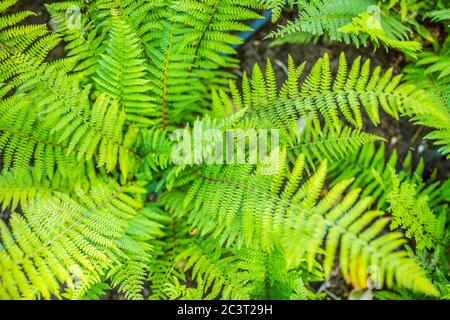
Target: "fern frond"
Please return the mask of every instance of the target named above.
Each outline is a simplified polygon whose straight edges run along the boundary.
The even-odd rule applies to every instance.
[[[33,13],[20,12],[12,16],[7,14],[0,18],[0,97],[4,97],[13,93],[15,89],[25,82],[34,80],[32,76],[41,73],[45,69],[47,64],[43,63],[48,54],[53,48],[57,46],[60,40],[56,33],[50,33],[45,25],[16,25]],[[15,1],[2,1],[6,10],[17,2]],[[65,66],[67,63],[62,62],[59,66]]]
[[[316,36],[320,36],[327,34],[331,40],[342,41],[348,44],[353,41],[358,46],[362,42],[359,38],[352,34],[347,34],[339,32],[339,28],[352,22],[352,18],[363,12],[365,12],[369,6],[375,4],[370,0],[358,1],[350,6],[345,4],[340,0],[325,1],[319,0],[315,1],[302,2],[299,7],[298,18],[293,21],[289,21],[286,26],[282,26],[276,31],[272,32],[269,36],[273,38],[280,38],[295,32],[306,32]]]
[[[51,127],[41,124],[39,111],[33,104],[31,98],[21,94],[12,97],[6,100],[0,101],[0,111],[2,115],[0,119],[0,152],[2,156],[2,171],[7,171],[11,168],[27,168],[32,162],[38,171],[43,175],[52,178],[57,170],[64,176],[70,176],[73,169],[81,167],[76,160],[76,153],[68,154],[68,146],[60,143],[56,138],[50,134]]]
[[[403,112],[408,116],[417,124],[425,126],[434,129],[426,137],[427,139],[434,140],[436,145],[440,146],[439,151],[444,155],[450,155],[450,149],[450,83],[446,82],[446,80],[438,80],[432,76],[426,79],[422,78],[421,81],[416,82],[416,86],[428,90],[422,94],[422,99],[417,101],[417,103],[411,105]],[[411,80],[415,79],[414,75]]]
[[[241,93],[231,86],[232,100],[226,99],[224,95],[220,94],[221,99],[216,99],[215,109],[238,110],[244,107],[248,109],[248,118],[259,118],[265,128],[275,128],[281,130],[284,136],[293,136],[298,130],[299,120],[310,122],[316,128],[321,127],[321,120],[325,121],[326,125],[339,129],[341,125],[340,114],[352,125],[358,128],[362,128],[363,120],[362,111],[365,110],[371,121],[376,125],[380,123],[380,108],[390,115],[397,117],[401,111],[405,110],[407,105],[418,104],[414,101],[420,97],[422,91],[417,91],[415,87],[407,84],[401,84],[401,75],[393,76],[391,69],[384,74],[378,66],[372,73],[370,69],[370,59],[362,64],[360,58],[356,59],[348,70],[346,57],[341,54],[337,75],[333,78],[328,55],[318,60],[310,73],[298,90],[298,84],[304,65],[297,68],[291,59],[289,63],[289,78],[282,86],[281,92],[277,92],[276,83],[271,80],[274,76],[269,62],[264,76],[258,65],[253,70],[251,85],[248,77],[244,75]]]
[[[300,32],[305,32],[315,36],[320,36],[325,35],[331,40],[338,41],[342,41],[348,44],[352,42],[358,47],[361,45],[367,45],[367,39],[370,39],[377,48],[380,42],[387,47],[397,48],[406,52],[412,56],[421,49],[421,45],[417,42],[404,40],[407,28],[390,16],[382,14],[374,1],[370,0],[358,1],[354,1],[350,5],[341,0],[333,0],[329,1],[317,0],[311,1],[302,1],[299,5],[299,16],[296,20],[287,22],[287,25],[279,27],[279,29],[269,34],[270,38],[282,38]]]
[[[43,174],[41,169],[37,167],[19,167],[8,171],[3,171],[0,177],[0,202],[2,205],[2,210],[10,209],[15,210],[21,206],[32,202],[36,196],[50,196],[56,193],[62,193],[72,194],[73,188],[76,184],[82,184],[89,187],[90,183],[86,177],[81,177],[75,174],[63,176],[58,170],[49,180]],[[89,173],[92,173],[93,168],[86,168],[83,165],[70,168],[79,172],[84,170]]]
[[[285,257],[281,251],[265,252],[248,248],[237,249],[235,254],[240,260],[242,265],[248,268],[252,284],[252,299],[265,299],[276,300],[301,299],[306,298],[308,290],[305,285],[301,276],[302,270],[291,269],[287,266]],[[316,270],[310,273],[314,274]]]
[[[143,179],[151,179],[155,173],[169,168],[173,162],[172,155],[173,145],[173,141],[170,140],[166,131],[159,129],[161,130],[143,130],[138,133],[138,137],[135,137],[140,147],[141,161],[141,165],[139,169],[139,177]]]
[[[151,76],[150,89],[153,95],[155,102],[153,106],[152,115],[153,121],[155,125],[162,125],[163,128],[173,128],[183,121],[192,121],[196,115],[202,114],[203,110],[198,105],[203,99],[206,91],[205,87],[197,76],[191,73],[193,56],[187,53],[187,44],[183,36],[180,35],[180,31],[177,26],[164,22],[157,27],[162,29],[156,38],[148,42],[148,54],[153,64],[149,68]]]
[[[438,220],[429,207],[428,203],[428,199],[426,195],[417,195],[416,186],[407,181],[401,183],[400,179],[393,173],[392,174],[390,191],[387,195],[387,201],[389,204],[388,211],[392,213],[393,218],[390,226],[392,230],[400,227],[406,230],[406,237],[415,239],[417,248],[419,250],[427,248],[430,249],[436,246],[442,239],[443,235],[441,231],[438,227]]]
[[[299,134],[294,146],[293,151],[297,154],[304,154],[312,168],[317,160],[321,162],[326,159],[332,163],[344,158],[362,146],[382,139],[380,137],[367,133],[352,129],[346,126],[336,129],[328,127],[320,128],[317,129],[307,125],[303,132]]]
[[[6,65],[10,65],[14,63],[14,56],[5,55],[5,49],[12,50],[18,53],[30,55],[40,63],[42,63],[52,49],[54,49],[60,42],[59,34],[50,32],[46,25],[18,25],[29,17],[36,14],[30,11],[22,11],[12,14],[6,13],[7,9],[16,4],[17,0],[2,0],[0,4],[0,12],[7,14],[0,17],[0,61],[2,66]]]
[[[193,46],[195,59],[200,66],[208,66],[208,61],[212,61],[223,67],[227,65],[227,61],[222,54],[233,54],[234,50],[227,45],[240,43],[238,37],[227,34],[233,31],[249,31],[249,28],[240,21],[242,21],[261,18],[254,10],[262,7],[253,1],[242,1],[238,2],[227,0],[209,0],[201,2],[193,0],[188,1],[174,1],[171,7],[180,13],[173,17],[174,20],[183,23],[192,28],[190,38],[194,40]],[[227,21],[226,25],[221,22]]]
[[[390,37],[383,28],[382,24],[367,13],[363,13],[353,18],[351,23],[338,29],[340,32],[354,34],[358,36],[362,34],[366,35],[376,47],[379,47],[380,41],[386,48],[395,48],[400,50],[412,57],[417,58],[417,52],[421,51],[422,46],[419,42],[413,41],[408,41],[400,40]]]
[[[344,195],[353,180],[346,180],[336,185],[321,199],[322,190],[326,175],[326,165],[322,164],[308,182],[290,192],[281,190],[285,180],[289,183],[291,173],[286,169],[286,165],[283,160],[278,163],[277,174],[270,178],[258,175],[250,165],[229,168],[220,166],[205,168],[199,173],[185,200],[185,205],[194,200],[195,207],[191,214],[191,222],[201,230],[201,235],[209,234],[227,245],[248,246],[270,251],[279,243],[285,252],[288,266],[297,265],[302,258],[306,258],[309,266],[313,267],[321,247],[325,241],[325,259],[324,264],[325,274],[329,276],[339,245],[340,249],[340,265],[345,278],[356,287],[365,287],[366,268],[371,265],[376,265],[382,270],[381,280],[391,288],[395,283],[411,289],[435,295],[437,291],[426,278],[424,271],[403,251],[395,250],[405,243],[400,233],[381,234],[390,220],[380,217],[384,213],[377,211],[366,211],[372,202],[371,197],[359,198],[360,189],[353,189]],[[291,178],[298,179],[301,170]],[[212,193],[222,195],[213,197]],[[279,159],[285,159],[282,154]]]
[[[89,290],[84,296],[81,300],[100,300],[102,296],[106,295],[106,291],[110,290],[111,288],[107,283],[103,282],[99,282],[99,283],[95,285],[91,288]],[[70,294],[68,295],[63,295],[66,297],[70,298]]]
[[[11,163],[15,166],[25,166],[33,157],[37,160],[36,165],[46,171],[48,176],[53,173],[47,169],[53,169],[55,163],[61,163],[62,170],[68,170],[63,166],[71,160],[74,162],[82,160],[91,161],[93,156],[97,155],[97,165],[106,167],[108,171],[112,171],[119,162],[125,167],[125,162],[132,163],[138,156],[135,152],[122,143],[123,127],[125,116],[124,111],[120,111],[117,103],[104,95],[98,97],[91,110],[89,101],[90,87],[80,88],[78,81],[74,78],[50,66],[42,70],[46,72],[20,88],[25,92],[0,102],[0,108],[5,112],[1,120],[2,136],[5,159],[4,169],[10,168]]]
[[[150,284],[149,288],[151,291],[150,299],[166,299],[173,295],[168,290],[168,285],[175,279],[178,281],[185,282],[186,276],[183,270],[184,265],[183,260],[179,260],[180,253],[188,248],[192,245],[190,232],[193,229],[187,224],[185,219],[180,219],[182,213],[179,203],[183,201],[184,192],[170,192],[162,195],[158,202],[164,209],[165,215],[161,215],[158,222],[164,226],[164,235],[152,243],[154,247],[153,254],[153,258],[149,266],[149,273],[148,280]]]
[[[78,75],[80,81],[85,81],[93,76],[99,68],[99,63],[100,57],[106,50],[108,30],[105,26],[105,22],[96,22],[90,21],[88,16],[84,13],[87,9],[83,1],[66,1],[54,3],[46,4],[46,7],[51,17],[52,24],[56,25],[56,31],[63,36],[65,43],[66,56],[76,60],[76,66],[72,71]]]
[[[436,10],[428,12],[424,15],[425,18],[429,18],[433,21],[435,22],[439,22],[443,21],[450,20],[450,9],[446,8],[448,9]]]
[[[276,22],[280,17],[282,13],[283,8],[288,4],[288,1],[284,0],[257,0],[257,2],[261,3],[264,7],[271,10],[272,12],[272,22]],[[291,5],[294,1],[290,0]]]
[[[125,253],[133,245],[131,240],[124,242],[124,231],[129,220],[133,218],[142,203],[132,196],[133,193],[141,193],[142,189],[137,186],[129,186],[119,187],[110,181],[106,183],[100,182],[94,185],[88,193],[80,187],[76,190],[77,200],[62,193],[49,196],[37,195],[35,200],[22,207],[24,215],[13,214],[10,220],[11,230],[7,228],[4,222],[0,222],[1,238],[4,249],[0,251],[0,295],[3,299],[12,298],[30,298],[42,297],[49,300],[52,296],[61,297],[60,286],[66,282],[73,291],[73,298],[81,296],[113,265],[118,263]]]
[[[362,189],[361,196],[371,196],[374,200],[376,204],[377,210],[386,210],[387,208],[385,191],[389,189],[389,184],[392,175],[391,170],[398,170],[399,179],[403,182],[407,181],[408,183],[416,185],[419,193],[428,197],[431,208],[436,208],[442,201],[442,193],[445,189],[445,185],[435,182],[425,183],[423,178],[424,172],[424,162],[422,158],[415,168],[412,164],[412,153],[410,152],[403,158],[399,158],[395,148],[388,156],[386,150],[386,145],[382,142],[378,147],[376,144],[370,143],[345,158],[330,165],[329,174],[334,180],[333,184],[352,178],[354,179],[353,186]]]
[[[376,5],[375,1],[367,0],[352,1],[351,5],[341,0],[324,1],[322,0],[314,0],[312,1],[302,1],[299,5],[299,16],[296,20],[288,22],[285,26],[281,26],[275,31],[269,34],[269,38],[283,38],[290,35],[301,32],[305,32],[315,36],[320,36],[325,35],[331,40],[342,41],[348,44],[352,42],[358,47],[362,44],[366,45],[369,38],[377,48],[380,41],[384,46],[397,48],[404,51],[413,56],[415,52],[420,50],[421,46],[418,42],[408,41],[404,41],[405,35],[409,29],[394,19],[392,16],[383,14]]]
[[[450,112],[448,108],[448,103],[445,105],[438,103],[433,106],[429,105],[421,109],[417,107],[411,110],[409,114],[414,116],[413,120],[418,124],[426,126],[435,129],[425,137],[429,139],[436,140],[435,144],[442,147],[438,148],[443,155],[447,155],[450,154]]]
[[[418,60],[415,65],[418,67],[425,67],[425,71],[427,75],[435,74],[439,74],[438,77],[439,81],[441,79],[446,80],[445,78],[450,78],[450,48],[446,47],[450,45],[450,37],[446,42],[447,46],[444,46],[440,51],[436,53],[428,52],[421,53]],[[447,84],[450,80],[447,79]]]
[[[232,56],[237,52],[231,46],[239,44],[243,41],[236,35],[232,33],[252,30],[242,22],[249,20],[261,19],[260,15],[254,11],[262,8],[263,6],[255,1],[247,0],[237,2],[233,0],[208,0],[204,1],[192,0],[177,0],[172,2],[171,7],[175,13],[171,18],[172,22],[180,24],[183,28],[183,37],[187,43],[191,43],[186,51],[191,57],[192,71],[200,77],[209,88],[216,88],[225,85],[228,78],[233,77],[228,73],[223,72],[218,68],[233,68],[237,67],[236,60]]]
[[[104,165],[109,172],[113,171],[118,163],[124,167],[132,167],[133,155],[136,160],[136,152],[127,148],[123,143],[123,134],[125,118],[125,112],[119,109],[118,103],[110,98],[106,95],[100,95],[96,100],[91,110],[86,103],[68,110],[61,118],[52,130],[52,133],[57,135],[60,142],[68,141],[68,153],[76,149],[78,159],[86,158],[88,161],[93,155],[97,155],[97,165],[102,168]],[[49,108],[47,111],[49,117],[53,116],[54,111]],[[131,154],[127,159],[123,154]],[[126,161],[132,164],[125,164]]]
[[[440,152],[444,155],[450,154],[450,89],[449,58],[450,50],[448,49],[450,38],[447,38],[443,47],[436,53],[427,52],[420,54],[419,59],[414,63],[405,68],[405,80],[419,88],[425,91],[422,98],[415,103],[408,106],[404,113],[411,118],[415,123],[432,128],[434,130],[426,137],[432,140],[436,140],[435,144],[440,146]]]
[[[203,293],[209,292],[204,299],[216,299],[219,295],[223,299],[237,299],[242,300],[250,297],[250,277],[249,273],[237,257],[217,246],[214,241],[206,241],[194,246],[181,253],[180,257],[187,257],[184,267],[185,270],[190,270],[192,267],[192,274],[193,280],[198,280],[203,286]]]
[[[149,123],[146,117],[150,115],[151,99],[148,93],[150,89],[149,82],[146,78],[146,72],[145,61],[143,58],[143,51],[138,37],[124,19],[118,16],[113,16],[110,20],[110,32],[108,46],[99,63],[100,66],[94,79],[98,90],[114,98],[118,103],[120,109],[125,111],[127,120],[135,123],[142,124]]]
[[[139,300],[143,299],[142,293],[144,286],[144,282],[147,278],[154,248],[152,244],[153,240],[164,236],[163,225],[158,222],[163,217],[158,209],[152,206],[148,206],[139,211],[137,215],[129,221],[128,226],[125,230],[127,237],[124,238],[122,245],[125,251],[127,258],[117,265],[112,267],[108,273],[107,278],[111,278],[111,282],[114,287],[119,288],[120,292],[124,293],[127,299]]]

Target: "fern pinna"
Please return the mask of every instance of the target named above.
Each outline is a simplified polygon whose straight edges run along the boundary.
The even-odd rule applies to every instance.
[[[449,183],[433,175],[425,175],[423,160],[414,167],[411,152],[401,160],[382,137],[368,130],[381,124],[384,118],[410,116],[415,123],[436,129],[428,134],[444,155],[449,153],[448,74],[446,64],[448,40],[438,51],[419,53],[421,43],[406,39],[407,28],[394,11],[382,15],[381,26],[365,31],[366,11],[375,1],[361,1],[350,7],[339,1],[288,1],[290,8],[298,8],[300,18],[271,34],[277,36],[298,31],[358,45],[371,43],[401,50],[416,61],[405,69],[405,78],[360,57],[351,60],[341,53],[335,73],[328,53],[313,63],[309,72],[306,62],[298,65],[290,55],[287,62],[287,79],[280,84],[271,60],[239,77],[235,46],[242,43],[238,33],[250,30],[247,21],[261,18],[262,10],[273,10],[273,23],[281,16],[287,1],[208,0],[64,1],[46,5],[53,26],[23,24],[32,12],[9,13],[17,0],[0,0],[0,200],[2,216],[0,223],[0,299],[99,299],[112,287],[129,299],[313,299],[330,298],[325,292],[314,290],[314,282],[325,283],[339,271],[342,280],[355,289],[372,290],[370,269],[376,268],[380,296],[405,292],[415,297],[448,297],[448,217]],[[206,163],[195,155],[186,163],[176,161],[178,129],[188,134],[210,129],[222,138],[231,130],[273,130],[279,133],[279,144],[268,144],[267,151],[277,160],[267,175],[267,163]],[[447,21],[447,12],[438,6],[428,17],[434,21]],[[50,60],[49,53],[63,44],[64,57]],[[203,147],[212,148],[215,142],[206,138]],[[417,80],[422,69],[427,77]]]

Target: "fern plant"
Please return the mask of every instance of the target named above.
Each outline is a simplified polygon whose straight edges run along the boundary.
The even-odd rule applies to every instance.
[[[21,24],[32,12],[8,13],[17,0],[0,0],[0,202],[4,219],[0,220],[0,299],[98,299],[112,289],[131,299],[329,299],[331,295],[315,288],[315,283],[329,283],[339,269],[340,278],[354,289],[372,290],[370,269],[378,269],[379,296],[393,294],[432,298],[448,298],[448,220],[449,182],[432,174],[425,175],[423,160],[413,169],[412,151],[400,161],[395,151],[388,149],[385,137],[370,130],[389,117],[396,121],[407,115],[418,124],[438,129],[428,134],[448,154],[448,76],[445,67],[446,46],[433,53],[420,53],[421,43],[407,40],[405,27],[387,13],[382,15],[383,29],[364,30],[368,0],[346,7],[337,1],[288,1],[292,8],[299,8],[301,20],[289,24],[272,35],[299,31],[359,45],[371,41],[420,59],[405,70],[406,78],[360,57],[350,60],[342,53],[335,72],[328,54],[313,62],[309,72],[306,62],[298,65],[290,55],[287,64],[287,79],[280,83],[270,59],[239,77],[235,45],[241,43],[238,32],[248,31],[247,21],[261,18],[261,10],[274,10],[273,22],[281,16],[286,1],[251,1],[215,0],[63,1],[47,5],[53,27]],[[221,163],[204,155],[210,151],[224,148],[216,143],[233,131],[249,134],[230,149],[245,163]],[[258,131],[254,138],[265,139],[270,131],[278,134],[278,141],[266,144],[266,155],[272,162],[252,161],[251,130]],[[48,58],[55,46],[64,46],[64,57],[57,59]],[[428,78],[415,80],[420,69]],[[435,14],[433,20],[445,19],[445,13]],[[180,149],[181,140],[193,154]],[[198,142],[198,133],[211,132]]]
[[[280,37],[301,32],[305,32],[317,36],[327,35],[330,40],[342,41],[348,44],[352,42],[358,47],[362,44],[367,46],[367,40],[371,40],[374,45],[378,47],[381,44],[386,47],[391,47],[399,49],[410,55],[415,56],[415,52],[419,51],[421,47],[420,43],[407,40],[408,28],[400,23],[395,16],[380,10],[375,1],[353,1],[349,6],[343,0],[324,1],[319,0],[315,1],[300,1],[298,5],[299,7],[299,17],[293,21],[289,21],[287,25],[280,27],[279,30],[272,33],[270,37]]]

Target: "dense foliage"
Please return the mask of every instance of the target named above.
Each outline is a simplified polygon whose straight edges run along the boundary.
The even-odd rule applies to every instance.
[[[152,299],[330,299],[326,286],[333,281],[343,281],[356,290],[372,290],[378,299],[450,298],[449,249],[449,219],[450,181],[436,174],[424,174],[424,162],[413,161],[413,150],[404,158],[387,148],[385,139],[369,131],[382,123],[382,117],[409,118],[412,125],[427,127],[441,157],[450,157],[450,37],[443,38],[450,28],[450,7],[448,1],[302,0],[75,0],[47,4],[52,26],[26,24],[33,12],[9,12],[16,0],[0,0],[0,202],[5,218],[0,221],[0,299],[98,299],[112,287],[131,299]],[[260,18],[263,10],[272,10],[273,31],[266,40],[300,44],[322,38],[360,47],[373,45],[374,50],[398,50],[408,62],[402,75],[383,69],[360,57],[351,61],[342,53],[335,73],[327,55],[314,62],[310,72],[305,72],[305,63],[289,58],[287,80],[279,83],[270,60],[239,79],[234,71],[239,67],[235,46],[242,42],[238,34],[249,30],[248,22]],[[190,132],[209,130],[223,136],[230,130],[270,130],[279,132],[279,145],[268,144],[268,152],[278,160],[268,175],[266,163],[223,164],[204,161],[195,156],[187,162],[175,162],[174,151],[181,127]],[[276,26],[284,9],[297,11],[298,18]],[[48,59],[50,51],[63,44],[64,58]],[[214,142],[206,139],[199,143],[208,150]],[[440,38],[432,35],[439,28]]]

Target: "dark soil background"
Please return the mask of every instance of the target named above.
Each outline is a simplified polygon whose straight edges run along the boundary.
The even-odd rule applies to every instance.
[[[303,74],[307,74],[317,59],[328,53],[334,71],[336,71],[340,53],[345,52],[347,58],[350,62],[360,55],[365,59],[370,58],[373,65],[379,65],[385,69],[394,68],[395,73],[399,73],[405,62],[402,54],[395,51],[385,52],[382,48],[376,51],[372,48],[357,48],[353,45],[347,45],[339,43],[331,43],[319,40],[317,44],[299,45],[286,45],[270,47],[270,40],[264,40],[265,36],[275,27],[270,23],[254,34],[247,42],[238,49],[238,54],[241,61],[241,71],[237,71],[240,77],[243,70],[250,72],[256,62],[264,70],[267,58],[270,58],[280,83],[286,79],[285,68],[288,58],[288,54],[292,55],[297,65],[305,61],[308,63]],[[428,176],[436,169],[438,179],[443,180],[450,177],[450,162],[440,155],[430,141],[423,140],[429,130],[423,127],[415,126],[404,117],[398,121],[386,115],[382,115],[382,124],[377,128],[367,126],[366,130],[385,138],[388,142],[389,149],[396,149],[401,160],[411,148],[414,155],[414,160],[417,164],[420,157],[424,158],[426,165],[425,171]],[[44,5],[45,3],[58,2],[54,0],[20,0],[18,5],[14,6],[10,11],[29,10],[35,12],[36,16],[29,18],[28,23],[49,23],[49,17]],[[347,298],[349,294],[349,287],[345,285],[340,275],[336,274],[332,280],[324,284],[321,288],[332,296]],[[124,296],[114,291],[110,291],[102,298],[110,300],[123,300]],[[65,49],[61,46],[51,53],[50,59],[63,56]],[[292,17],[292,13],[286,13],[282,19]],[[0,213],[0,218],[6,218]],[[149,292],[144,293],[148,297]]]

